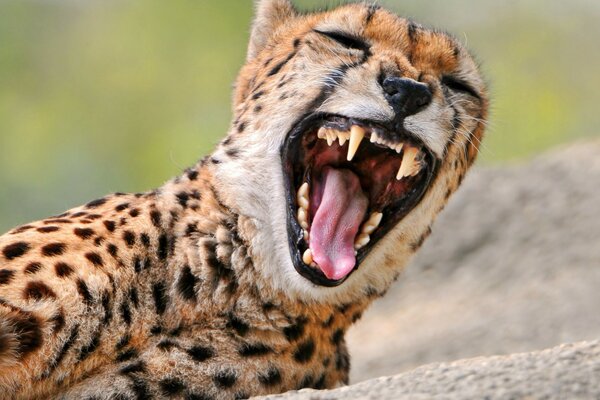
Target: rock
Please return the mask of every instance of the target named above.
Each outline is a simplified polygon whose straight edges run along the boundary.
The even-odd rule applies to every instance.
[[[305,400],[362,399],[384,400],[457,399],[600,399],[600,342],[594,341],[559,346],[548,350],[538,352],[515,354],[507,356],[483,357],[449,363],[440,363],[428,365],[396,376],[379,378],[334,390],[326,391],[305,390],[267,397],[265,399]]]

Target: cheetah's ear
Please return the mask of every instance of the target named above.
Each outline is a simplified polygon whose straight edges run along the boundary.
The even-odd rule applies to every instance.
[[[252,28],[248,49],[247,60],[252,61],[264,47],[275,31],[282,24],[296,15],[296,11],[290,0],[255,0],[255,17]]]

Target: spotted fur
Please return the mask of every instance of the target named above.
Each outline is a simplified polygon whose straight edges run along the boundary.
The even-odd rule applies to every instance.
[[[343,335],[375,298],[382,296],[431,231],[430,226],[475,159],[484,128],[487,110],[486,90],[472,59],[458,41],[369,4],[350,4],[326,12],[299,14],[287,0],[260,0],[246,60],[236,84],[231,131],[212,154],[159,189],[146,193],[109,195],[55,217],[16,228],[0,238],[0,397],[15,399],[52,398],[79,399],[147,399],[151,398],[230,399],[310,387],[320,389],[347,383],[350,361]],[[439,172],[419,205],[394,228],[343,285],[335,288],[317,287],[295,272],[288,251],[280,148],[288,131],[307,113],[320,111],[365,119],[385,120],[394,117],[377,81],[383,72],[427,82],[435,99],[427,109],[405,120],[406,127],[433,150],[440,164]],[[324,36],[318,32],[343,32],[356,40],[349,45]]]

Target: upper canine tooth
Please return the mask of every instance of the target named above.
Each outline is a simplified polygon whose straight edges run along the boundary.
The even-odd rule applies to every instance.
[[[415,163],[415,159],[420,149],[410,146],[404,150],[404,154],[401,163],[396,179],[399,180],[407,176],[411,176],[415,174],[419,171],[420,167],[416,161]]]
[[[348,162],[352,160],[358,149],[360,144],[364,137],[366,132],[365,129],[357,125],[353,125],[351,129],[350,136],[349,147],[347,157]]]

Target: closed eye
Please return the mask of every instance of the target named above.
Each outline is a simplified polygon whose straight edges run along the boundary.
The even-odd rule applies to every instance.
[[[450,76],[443,76],[441,82],[444,85],[451,90],[456,92],[460,92],[468,94],[478,99],[482,99],[480,95],[475,89],[465,82],[457,78]]]
[[[336,32],[322,31],[314,29],[314,31],[333,40],[339,44],[349,49],[361,50],[367,52],[370,47],[365,41],[361,39],[346,33],[340,32]]]

